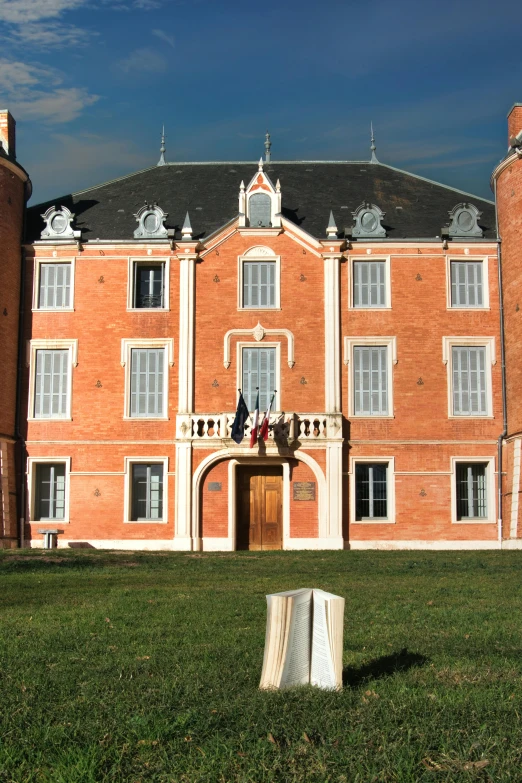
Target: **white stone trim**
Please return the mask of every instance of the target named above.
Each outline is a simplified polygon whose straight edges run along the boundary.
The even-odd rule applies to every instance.
[[[32,300],[32,311],[49,313],[52,312],[74,312],[75,283],[75,274],[76,256],[66,257],[42,257],[34,256],[34,263],[33,285]],[[67,264],[71,267],[70,290],[70,303],[68,307],[54,308],[42,308],[38,306],[38,301],[40,284],[41,264]]]
[[[123,419],[133,421],[168,420],[169,386],[169,377],[168,366],[174,366],[174,343],[173,338],[143,338],[145,339],[122,338],[121,343],[121,366],[125,369],[124,380],[124,404]],[[163,375],[164,415],[159,417],[134,417],[130,415],[131,397],[131,351],[138,348],[163,348],[165,352],[165,357],[167,360]]]
[[[350,525],[384,525],[395,524],[396,520],[395,485],[395,458],[392,456],[380,456],[374,456],[350,457],[349,462],[350,467],[349,478]],[[388,515],[386,519],[381,518],[360,520],[356,520],[356,489],[355,466],[362,463],[380,464],[387,463],[387,509]]]
[[[168,521],[168,511],[169,507],[168,496],[168,457],[154,456],[142,456],[132,457],[126,456],[124,459],[124,503],[123,522],[126,524],[145,524],[149,525],[158,524],[166,524]],[[132,483],[131,482],[131,471],[132,465],[137,463],[146,464],[163,464],[163,502],[162,500],[163,514],[161,520],[130,520]]]
[[[151,256],[128,257],[128,264],[127,287],[127,311],[138,312],[143,313],[144,311],[148,313],[158,312],[160,313],[170,311],[170,256],[161,257],[150,255]],[[164,265],[163,294],[163,307],[159,308],[137,308],[133,306],[135,293],[134,288],[135,277],[134,272],[134,267],[137,263],[138,265],[157,266]]]
[[[497,540],[492,539],[488,540],[439,540],[435,541],[429,540],[360,540],[350,541],[348,549],[352,550],[419,550],[442,551],[477,550],[492,550],[508,548],[505,541],[503,545]]]
[[[281,309],[280,299],[281,285],[281,256],[275,254],[272,248],[261,246],[254,246],[238,257],[238,272],[237,279],[238,283],[237,294],[237,309],[242,312],[259,311],[272,311]],[[243,304],[243,268],[245,262],[257,262],[271,262],[275,264],[275,302],[273,306],[260,307],[245,307]]]
[[[310,538],[301,538],[295,537],[288,540],[288,544],[286,549],[291,550],[340,550],[344,549],[344,540],[342,537]]]
[[[340,346],[340,307],[339,296],[340,274],[340,254],[329,255],[324,256],[324,308],[325,330],[325,350],[324,354],[325,368],[325,413],[335,413],[341,410]]]
[[[192,450],[191,441],[180,443],[176,443],[175,483],[175,520],[174,537],[179,547],[189,550],[193,549],[193,536],[191,530],[192,502]],[[180,421],[186,417],[177,415],[177,428]]]
[[[9,466],[7,441],[3,440],[0,443],[0,493],[2,517],[2,526],[0,530],[3,536],[8,536],[11,529],[10,522],[10,509],[9,478]]]
[[[451,520],[452,524],[461,525],[470,525],[495,524],[497,521],[496,517],[495,492],[495,457],[491,456],[465,456],[453,456],[450,458],[451,470]],[[475,518],[467,520],[457,520],[456,485],[456,469],[457,463],[486,463],[487,518]]]
[[[70,520],[70,490],[71,456],[47,456],[45,457],[31,457],[27,458],[26,476],[27,482],[28,499],[27,508],[29,517],[27,521],[33,523],[41,521],[35,519],[35,501],[36,491],[35,487],[36,475],[35,465],[40,464],[65,464],[65,496],[64,519],[48,520],[43,520],[59,527],[62,524],[69,524]]]
[[[236,389],[242,389],[242,354],[243,348],[254,348],[258,347],[267,348],[276,348],[275,371],[275,389],[276,389],[274,402],[272,408],[272,412],[277,413],[283,410],[282,405],[281,372],[281,342],[271,342],[265,343],[261,346],[257,343],[245,342],[239,341],[236,345]]]
[[[226,332],[224,338],[224,357],[223,362],[225,369],[229,369],[231,363],[230,356],[230,340],[232,336],[250,336],[257,342],[262,341],[266,335],[283,335],[287,338],[288,348],[288,356],[287,361],[290,368],[294,366],[295,362],[294,357],[294,335],[290,330],[282,328],[270,329],[266,329],[259,323],[251,329],[231,329]]]
[[[520,477],[521,469],[521,446],[522,442],[521,438],[514,439],[513,462],[513,469],[512,474],[513,478],[512,487],[510,525],[510,539],[517,539],[518,524],[519,506]]]
[[[445,257],[446,261],[446,309],[452,311],[469,311],[467,312],[490,310],[489,283],[489,256],[462,255],[458,256],[447,253]],[[482,272],[483,284],[483,305],[471,307],[453,307],[451,303],[451,262],[482,262],[483,266]]]
[[[452,370],[452,347],[484,347],[486,350],[485,363],[487,368],[496,364],[496,342],[495,337],[473,336],[442,336],[442,361],[447,367],[447,384],[448,418],[462,420],[478,418],[494,418],[493,411],[493,400],[491,371],[486,372],[486,396],[487,414],[463,415],[457,415],[453,413],[453,393]]]
[[[68,421],[72,420],[72,369],[78,365],[78,339],[57,339],[53,340],[45,339],[33,339],[26,342],[26,364],[29,369],[29,381],[28,420],[33,421]],[[34,414],[35,396],[36,368],[36,352],[39,350],[69,350],[69,364],[70,370],[68,374],[67,405],[67,415],[64,417],[54,417],[50,416],[46,418],[41,417],[35,418]]]
[[[348,309],[358,311],[369,311],[373,312],[386,311],[392,309],[391,276],[391,255],[373,256],[369,259],[367,255],[355,255],[353,256],[348,256]],[[353,284],[354,276],[353,272],[354,262],[385,262],[385,305],[376,307],[372,306],[354,306],[353,301],[353,297],[354,289]]]
[[[394,399],[393,366],[397,364],[398,360],[397,355],[397,338],[394,336],[373,336],[351,337],[344,336],[344,357],[343,362],[348,368],[348,415],[357,419],[371,419],[394,418]],[[366,346],[387,347],[388,398],[388,413],[384,415],[372,416],[363,416],[355,414],[354,396],[353,359],[353,349],[357,346]]]
[[[143,539],[94,539],[89,538],[75,539],[68,539],[58,535],[57,540],[57,548],[82,548],[81,544],[87,544],[89,548],[99,549],[131,551],[189,551],[183,542],[178,542],[174,539],[151,539],[147,540]],[[33,540],[30,544],[30,548],[43,548],[43,540]]]
[[[179,254],[179,272],[180,276],[179,283],[179,316],[180,320],[179,337],[178,399],[178,413],[192,413],[193,408],[194,384],[194,320],[195,274],[196,254],[185,255]]]

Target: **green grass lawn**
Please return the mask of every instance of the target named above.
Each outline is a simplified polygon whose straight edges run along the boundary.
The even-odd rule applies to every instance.
[[[0,553],[0,782],[97,783],[101,781],[159,782],[300,781],[351,783],[358,781],[522,781],[522,553],[303,552],[206,554],[176,553],[110,553],[77,551]],[[264,645],[267,593],[302,587],[318,587],[346,597],[343,692],[326,692],[308,687],[281,692],[258,691]]]

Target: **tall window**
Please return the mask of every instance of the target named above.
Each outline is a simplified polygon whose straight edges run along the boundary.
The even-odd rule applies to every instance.
[[[38,309],[50,309],[69,308],[71,300],[71,263],[41,263],[39,273],[39,282]]]
[[[362,308],[371,307],[385,307],[387,302],[386,291],[386,261],[353,261],[353,306]]]
[[[130,413],[131,417],[164,417],[164,378],[165,348],[132,348],[131,353],[131,390]]]
[[[69,402],[68,398],[69,388],[69,373],[70,355],[68,350],[36,350],[36,359],[35,387],[34,402],[34,418],[66,418],[69,414]]]
[[[248,202],[249,212],[249,221],[251,227],[269,227],[271,224],[271,199],[268,194],[258,194],[251,195]]]
[[[62,462],[58,464],[36,464],[35,492],[35,520],[63,520],[65,517],[65,493],[66,489],[65,466]]]
[[[387,346],[355,346],[353,350],[354,396],[354,414],[362,416],[388,415],[388,375]]]
[[[267,308],[274,307],[276,302],[276,262],[244,262],[243,264],[243,307],[248,308]]]
[[[487,499],[486,464],[476,463],[469,464],[461,463],[457,463],[456,468],[457,494],[457,519],[482,519],[488,517]]]
[[[471,261],[451,261],[451,303],[452,307],[484,307],[483,284],[483,265],[482,261],[477,262]]]
[[[134,268],[134,297],[133,306],[136,308],[164,308],[164,274],[165,264],[147,265],[135,263]]]
[[[163,516],[163,464],[132,464],[131,506],[131,521],[162,520]]]
[[[275,388],[276,368],[276,348],[242,348],[242,391],[247,406],[250,411],[254,411],[257,395],[257,390],[259,387],[259,398],[261,410],[266,409],[273,393]]]
[[[386,519],[388,515],[388,503],[387,480],[388,464],[368,464],[362,463],[355,466],[356,516],[356,520],[373,519]]]
[[[453,415],[471,416],[487,414],[487,396],[485,362],[486,364],[486,347],[452,347],[453,407]]]

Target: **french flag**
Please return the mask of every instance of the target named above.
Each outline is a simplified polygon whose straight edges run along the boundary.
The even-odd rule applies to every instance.
[[[270,401],[261,426],[259,434],[263,439],[266,442],[268,438],[269,421],[271,409],[275,395],[273,394]]]
[[[250,448],[253,448],[256,444],[258,439],[259,431],[259,391],[258,389],[254,414],[253,419],[253,423],[251,431],[250,444]]]

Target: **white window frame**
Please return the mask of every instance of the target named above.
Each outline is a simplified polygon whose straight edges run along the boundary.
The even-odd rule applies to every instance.
[[[390,310],[392,306],[391,291],[391,256],[366,256],[350,256],[348,266],[348,309],[358,311],[370,311],[374,312]],[[385,262],[385,306],[354,306],[354,262]]]
[[[272,248],[261,246],[248,249],[244,254],[238,256],[238,287],[237,310],[250,312],[263,311],[274,311],[281,310],[280,298],[281,260],[281,256],[275,254]],[[275,298],[274,305],[269,307],[243,307],[243,268],[245,262],[275,263]]]
[[[496,364],[496,348],[495,337],[467,336],[443,336],[442,341],[443,362],[447,368],[447,384],[448,418],[462,420],[479,418],[480,419],[494,418],[493,411],[492,376],[491,367]],[[485,347],[486,385],[486,402],[487,410],[486,414],[462,415],[453,413],[453,382],[452,351],[453,347]]]
[[[473,256],[469,255],[463,256],[454,256],[446,255],[446,309],[453,311],[481,311],[490,309],[489,290],[489,256]],[[483,304],[480,306],[452,306],[451,275],[451,262],[472,263],[483,262],[482,272]]]
[[[350,519],[349,524],[365,525],[396,524],[395,492],[395,458],[388,456],[382,456],[349,457],[349,463],[350,467],[349,474]],[[363,464],[388,464],[387,473],[387,508],[388,514],[387,518],[374,519],[356,520],[356,464]]]
[[[164,257],[150,256],[128,257],[127,294],[127,311],[137,312],[158,313],[166,312],[170,310],[170,259],[168,256]],[[136,264],[143,266],[164,265],[163,294],[163,307],[159,308],[136,308],[134,305],[134,297],[135,293],[134,288],[135,277],[134,270]]]
[[[276,348],[275,371],[275,380],[276,390],[274,402],[272,408],[272,413],[282,412],[281,391],[281,342],[264,342],[263,340],[262,344],[258,342],[238,342],[236,346],[237,356],[237,369],[236,388],[242,389],[242,379],[243,375],[242,364],[242,348]]]
[[[163,525],[168,523],[168,513],[169,509],[168,498],[168,482],[169,478],[168,469],[168,457],[162,456],[142,456],[130,457],[124,457],[124,507],[123,522],[130,524]],[[132,506],[131,501],[132,485],[132,464],[163,464],[163,516],[161,520],[130,520]]]
[[[49,527],[58,526],[70,523],[70,482],[71,460],[70,456],[55,456],[51,457],[29,457],[27,460],[27,467],[26,471],[28,496],[29,522],[33,523],[37,523],[41,522]],[[35,520],[35,513],[36,489],[36,466],[40,464],[65,464],[65,498],[64,519],[42,520]]]
[[[168,367],[174,366],[174,338],[134,339],[123,338],[121,342],[121,364],[125,371],[124,396],[124,408],[123,419],[129,421],[144,422],[158,420],[164,421],[169,420],[168,409],[168,402],[169,376]],[[131,350],[137,348],[163,348],[165,352],[166,363],[164,367],[163,380],[164,386],[163,390],[164,410],[164,415],[151,417],[138,416],[131,416]]]
[[[452,456],[451,461],[451,523],[460,525],[491,524],[496,524],[495,461],[495,456]],[[457,464],[486,463],[487,518],[457,519]]]
[[[29,368],[29,391],[28,414],[27,418],[31,421],[48,421],[63,422],[72,420],[72,382],[73,368],[77,366],[78,360],[78,339],[59,339],[55,340],[37,339],[27,341],[27,351],[26,364]],[[69,365],[67,395],[67,415],[63,417],[34,417],[35,395],[36,371],[36,352],[39,350],[69,350]]]
[[[368,419],[372,420],[394,418],[393,381],[393,367],[397,362],[397,341],[395,336],[388,336],[376,337],[372,336],[356,337],[348,337],[344,336],[344,363],[348,368],[348,416],[358,420],[363,419]],[[354,364],[353,359],[353,349],[358,346],[367,347],[387,347],[387,367],[388,389],[388,413],[384,414],[368,416],[356,414],[355,409],[353,368]]]
[[[76,259],[74,256],[69,258],[55,257],[34,257],[33,291],[32,304],[32,312],[70,312],[74,311],[75,275],[75,265]],[[70,289],[70,303],[68,307],[51,308],[39,307],[39,294],[41,271],[41,264],[69,264],[71,268]]]

